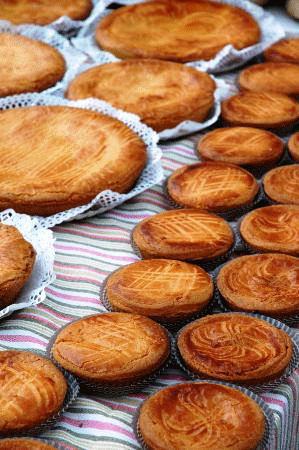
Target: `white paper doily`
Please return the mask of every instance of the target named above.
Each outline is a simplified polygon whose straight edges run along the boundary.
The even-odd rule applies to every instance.
[[[36,253],[36,258],[31,276],[26,283],[14,303],[1,310],[0,311],[0,318],[7,316],[18,310],[28,307],[34,306],[41,302],[45,299],[45,289],[55,278],[53,270],[54,257],[55,253],[54,248],[54,240],[52,231],[47,229],[41,228],[37,219],[31,217],[23,214],[17,214],[11,208],[0,213],[0,222],[7,225],[12,225],[18,229],[26,240],[32,244]]]
[[[261,7],[247,0],[216,0],[220,3],[225,3],[242,8],[253,16],[259,25],[261,30],[261,42],[241,50],[236,50],[232,45],[228,45],[223,49],[212,59],[208,61],[201,60],[188,63],[186,64],[213,73],[227,71],[242,65],[265,50],[265,49],[285,36],[285,32],[273,16]],[[101,51],[94,38],[95,29],[99,21],[112,11],[108,7],[114,2],[111,0],[101,0],[102,6],[83,26],[80,30],[77,37],[72,40],[73,45],[86,52],[94,61],[98,60]],[[120,0],[116,3],[123,5],[127,5],[137,3],[137,0]],[[147,0],[139,0],[140,3]]]
[[[39,224],[43,227],[49,228],[65,221],[69,221],[75,219],[80,219],[93,216],[111,209],[142,192],[161,181],[163,177],[163,169],[161,163],[161,158],[162,154],[161,149],[157,146],[158,136],[156,132],[144,124],[140,122],[138,116],[115,109],[110,105],[103,101],[89,98],[85,100],[71,101],[57,96],[49,95],[42,93],[36,93],[32,94],[23,94],[7,97],[0,99],[0,110],[4,110],[36,105],[61,105],[98,111],[117,119],[124,123],[138,135],[145,143],[147,150],[147,162],[134,187],[127,194],[121,194],[108,190],[101,192],[88,204],[77,207],[46,217],[35,216]]]

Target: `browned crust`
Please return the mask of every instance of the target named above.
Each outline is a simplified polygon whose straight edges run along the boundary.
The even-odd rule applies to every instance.
[[[263,184],[264,190],[266,194],[272,201],[280,203],[289,204],[295,204],[299,205],[299,164],[292,164],[285,166],[277,167],[267,172],[263,178]]]
[[[160,1],[140,3],[122,7],[114,11],[100,21],[97,27],[95,37],[97,42],[103,49],[111,52],[121,58],[153,58],[184,62],[202,59],[208,60],[215,56],[226,44],[233,44],[238,50],[258,42],[260,38],[260,30],[252,16],[243,10],[230,5],[202,0],[198,2],[178,2]]]
[[[298,64],[299,62],[299,38],[285,38],[274,44],[264,51],[264,57],[267,61],[288,62]]]
[[[0,450],[50,450],[54,450],[56,449],[52,446],[44,442],[40,441],[36,439],[28,438],[9,438],[5,439],[1,439],[0,442]]]
[[[290,137],[290,138],[288,142],[288,149],[290,153],[294,160],[299,161],[299,132],[295,133]]]

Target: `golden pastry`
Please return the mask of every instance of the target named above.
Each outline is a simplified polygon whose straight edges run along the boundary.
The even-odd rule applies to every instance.
[[[232,126],[253,126],[263,128],[267,128],[280,130],[283,126],[291,125],[298,121],[299,115],[299,105],[296,100],[284,94],[273,92],[265,92],[243,91],[235,95],[230,97],[222,102],[221,114],[224,122]]]
[[[0,209],[12,208],[16,211],[29,214],[48,215],[87,203],[103,190],[110,189],[123,193],[130,189],[143,169],[146,161],[146,148],[144,142],[128,126],[117,120],[98,112],[65,106],[34,106],[15,109],[0,112]]]
[[[299,313],[299,259],[289,255],[274,253],[265,254],[245,255],[234,259],[223,266],[218,275],[217,280],[217,285],[220,292],[231,309],[252,312],[256,312],[277,317],[282,316],[290,316]]]
[[[21,24],[32,23],[42,25],[46,25],[56,20],[62,16],[67,16],[74,20],[84,20],[89,14],[92,7],[92,0],[40,0],[36,1],[28,0],[0,0],[0,20],[7,20],[15,24]]]
[[[167,190],[170,197],[179,205],[184,207],[205,209],[217,212],[222,212],[232,208],[242,207],[251,203],[258,192],[259,187],[253,175],[238,166],[226,163],[218,162],[204,162],[202,163],[185,166],[173,172],[169,178],[167,184]]]
[[[269,199],[273,201],[278,203],[295,204],[299,205],[299,164],[293,164],[291,165],[277,167],[273,169],[266,173],[263,179],[263,184],[264,190]]]
[[[47,44],[21,35],[16,35],[8,33],[0,33],[0,96],[5,96],[29,92],[39,92],[48,88],[56,84],[63,76],[66,70],[64,58],[59,51]]]
[[[159,321],[173,322],[182,320],[207,306],[213,294],[213,283],[210,277],[204,270],[197,266],[180,261],[161,259],[150,259],[138,261],[123,267],[118,270],[108,277],[106,288],[106,292],[107,298],[113,310],[117,311],[130,312],[145,315]]]
[[[262,166],[273,164],[282,156],[285,146],[283,141],[269,131],[251,127],[236,127],[238,126],[216,129],[205,134],[197,143],[197,153],[202,160],[212,160],[225,162],[239,165]]]
[[[0,310],[13,303],[15,299],[31,275],[35,259],[35,252],[33,246],[25,240],[22,234],[13,226],[11,226],[0,223]]]
[[[286,38],[279,41],[273,44],[267,49],[265,50],[264,54],[264,58],[268,61],[288,62],[292,63],[299,64],[299,37]]]
[[[144,442],[150,450],[240,450],[254,450],[263,437],[265,430],[265,419],[264,414],[260,406],[246,394],[237,389],[219,384],[213,384],[205,382],[196,382],[173,385],[160,390],[150,397],[142,404],[138,421],[138,429]]]
[[[234,239],[232,231],[228,223],[223,219],[215,214],[203,210],[193,209],[177,209],[167,211],[157,214],[142,221],[134,228],[132,237],[143,258],[166,258],[184,260],[210,260],[215,258],[228,252],[232,246]]]
[[[252,384],[262,383],[274,379],[282,374],[291,360],[293,346],[291,338],[283,331],[261,319],[236,313],[223,313],[210,315],[190,323],[180,331],[177,341],[179,352],[187,368],[198,376],[207,376],[215,379]]]
[[[67,389],[67,384],[63,375],[52,362],[45,358],[33,353],[26,351],[8,350],[0,352],[0,370],[1,374],[0,381],[0,431],[2,435],[13,434],[29,429],[41,424],[51,417],[61,409],[64,401]]]
[[[67,97],[75,100],[90,97],[95,97],[106,101],[115,107],[139,115],[142,121],[157,131],[174,127],[184,120],[190,120],[201,122],[207,117],[214,104],[214,93],[216,86],[212,78],[208,74],[181,64],[167,61],[143,59],[137,59],[106,64],[94,67],[80,74],[70,83],[67,93]]]
[[[55,450],[55,447],[39,440],[30,438],[9,438],[5,439],[1,439],[0,442],[0,450]]]
[[[171,2],[162,0],[133,4],[119,8],[101,20],[96,29],[95,39],[101,48],[111,52],[121,58],[152,58],[184,62],[201,59],[208,60],[214,57],[221,49],[230,44],[239,50],[259,42],[260,36],[260,28],[252,16],[244,10],[227,4],[204,0],[198,1]]]
[[[299,241],[298,237],[299,229],[299,205],[276,205],[259,208],[252,211],[243,218],[240,225],[240,233],[245,242],[253,249],[258,251],[286,253],[294,256],[299,255]]]
[[[86,381],[102,384],[118,384],[129,383],[148,375],[159,369],[169,356],[170,346],[168,334],[160,325],[149,318],[141,315],[118,312],[93,315],[73,322],[59,332],[52,347],[51,352],[56,361],[67,370]]]
[[[266,62],[263,63],[252,65],[241,71],[238,80],[241,89],[260,92],[276,92],[291,95],[299,95],[299,65],[285,62]]]
[[[294,160],[299,161],[299,132],[295,132],[290,138],[288,142],[288,149],[291,155]]]

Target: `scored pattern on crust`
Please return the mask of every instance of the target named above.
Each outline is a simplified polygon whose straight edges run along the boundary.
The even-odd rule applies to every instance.
[[[299,161],[299,132],[295,133],[294,133],[289,140],[288,145],[289,152],[290,152],[292,157],[297,161]]]
[[[284,61],[296,63],[299,63],[299,38],[289,38],[287,39],[283,39],[269,47],[264,53],[265,59],[269,61]]]
[[[299,204],[299,165],[296,164],[289,165],[275,168],[265,174],[263,181],[263,186],[266,194],[269,198],[275,202],[282,203]]]

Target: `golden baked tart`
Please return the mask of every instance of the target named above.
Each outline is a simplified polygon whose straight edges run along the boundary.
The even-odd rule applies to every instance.
[[[299,119],[299,105],[296,100],[284,94],[273,92],[265,92],[243,91],[235,95],[230,97],[222,102],[221,115],[224,122],[232,126],[240,126],[240,125],[274,129],[280,130],[283,127],[294,124]]]
[[[0,223],[0,310],[13,303],[15,299],[31,275],[35,259],[35,251],[31,243],[25,240],[22,234],[13,226]]]
[[[229,43],[239,50],[257,43],[260,38],[260,28],[252,16],[244,10],[227,4],[204,0],[199,1],[150,1],[124,6],[112,12],[99,22],[95,35],[95,39],[101,48],[108,51],[121,58],[149,58],[185,62],[202,59],[208,61]]]
[[[0,20],[7,20],[14,24],[19,24],[32,23],[42,25],[46,25],[56,20],[62,16],[67,16],[74,20],[83,20],[88,16],[92,8],[92,0],[40,0],[36,1],[30,0],[0,0]]]
[[[299,205],[284,204],[263,207],[256,209],[245,215],[240,224],[240,233],[245,242],[254,250],[266,252],[276,252],[289,254],[294,256],[299,255]]]
[[[288,62],[292,63],[299,64],[299,38],[293,37],[288,37],[290,38],[285,38],[274,44],[264,51],[264,57],[267,61]]]
[[[141,315],[119,312],[113,312],[90,316],[71,323],[59,332],[51,348],[52,356],[60,365],[81,379],[97,384],[107,384],[112,385],[130,383],[151,374],[161,367],[168,357],[170,352],[170,344],[168,335],[165,329],[156,322],[149,318]]]
[[[210,260],[227,253],[233,245],[234,239],[233,233],[228,223],[223,219],[215,214],[203,210],[195,209],[178,209],[165,211],[143,220],[134,228],[132,236],[134,244],[136,245],[144,259],[153,258],[166,258],[182,260]]]
[[[267,315],[279,317],[295,315],[299,312],[299,259],[290,255],[275,253],[245,255],[234,259],[223,266],[220,271],[217,278],[217,286],[221,294],[231,309],[252,312],[259,312]]]
[[[95,111],[65,106],[33,106],[4,111],[0,112],[0,209],[12,208],[16,211],[29,214],[48,215],[87,203],[103,190],[110,189],[123,193],[130,189],[143,169],[146,161],[146,147],[141,138],[122,122]]]
[[[108,277],[105,289],[106,293],[107,299],[113,310],[136,313],[148,316],[155,320],[165,322],[175,322],[183,320],[191,315],[204,309],[208,304],[213,294],[213,283],[209,275],[202,269],[195,265],[180,261],[161,259],[149,259],[135,262],[118,270]]]
[[[55,447],[39,440],[30,438],[8,438],[4,439],[0,439],[0,450],[55,450]]]
[[[285,145],[283,141],[274,134],[269,131],[251,127],[228,127],[218,128],[205,134],[197,143],[196,151],[202,160],[212,160],[246,166],[262,166],[274,164],[283,154]]]
[[[221,313],[207,316],[190,323],[179,332],[177,344],[180,355],[186,367],[197,376],[209,377],[216,379],[247,384],[255,384],[267,382],[281,375],[291,360],[293,348],[292,340],[287,333],[262,319],[238,313]]]
[[[0,33],[0,97],[28,92],[39,92],[48,88],[56,84],[63,76],[66,70],[64,58],[59,51],[47,44],[21,35],[16,35],[8,33]]]
[[[67,383],[61,371],[50,361],[43,357],[28,351],[7,350],[0,352],[0,366],[1,370],[0,385],[0,431],[1,435],[13,434],[31,429],[43,423],[50,418],[61,409],[67,392]]]
[[[189,208],[199,208],[217,212],[221,212],[226,211],[232,208],[239,208],[251,204],[258,191],[259,188],[254,176],[239,166],[220,162],[203,162],[197,164],[187,165],[174,171],[169,178],[167,184],[167,190],[170,197],[179,205]]]
[[[134,59],[125,61],[115,62],[94,67],[80,74],[70,83],[67,93],[67,97],[75,100],[90,97],[95,97],[106,101],[115,107],[139,115],[142,121],[157,131],[174,127],[184,120],[190,120],[201,122],[207,117],[214,104],[214,92],[216,88],[215,82],[208,74],[175,62],[146,59]]]
[[[241,391],[231,387],[219,384],[214,384],[206,382],[195,382],[193,383],[184,383],[166,387],[158,391],[153,395],[147,398],[141,407],[138,419],[138,430],[142,440],[150,450],[241,450],[254,450],[263,438],[265,431],[265,417],[262,409],[257,402]]]
[[[241,71],[238,80],[241,89],[260,92],[268,92],[268,91],[281,93],[291,95],[299,95],[299,65],[285,62],[266,62],[263,63],[252,65]]]
[[[290,138],[288,142],[288,148],[289,152],[294,160],[297,161],[299,161],[299,132],[295,132]]]
[[[263,184],[264,190],[269,199],[274,202],[281,203],[291,204],[295,204],[299,205],[299,164],[293,164],[274,168],[266,173],[263,179]]]

